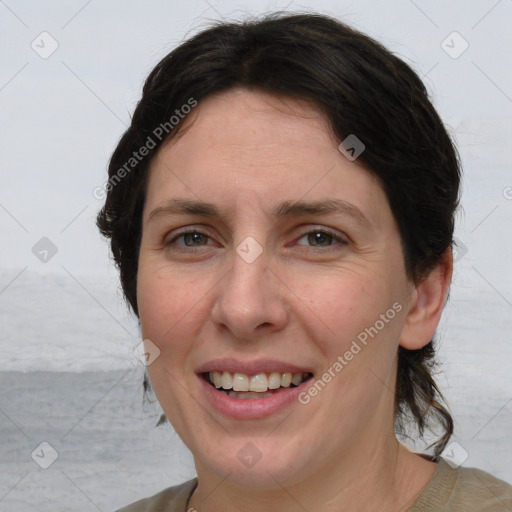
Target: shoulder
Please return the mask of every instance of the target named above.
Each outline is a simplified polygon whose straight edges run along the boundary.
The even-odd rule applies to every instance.
[[[411,508],[409,512],[428,512],[432,511],[455,512],[502,512],[506,510],[512,510],[512,485],[497,478],[479,469],[462,467],[454,468],[443,459],[439,459],[438,469],[431,481]]]
[[[512,510],[512,485],[497,478],[484,471],[474,468],[457,468],[457,480],[452,497],[452,501],[462,510],[474,510],[494,512],[501,512],[505,510]]]
[[[185,508],[189,497],[197,485],[197,478],[196,478],[179,485],[167,488],[151,497],[140,500],[118,510],[115,512],[185,512]]]

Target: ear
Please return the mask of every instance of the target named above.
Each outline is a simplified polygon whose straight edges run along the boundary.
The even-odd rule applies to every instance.
[[[423,281],[416,286],[411,295],[408,312],[400,338],[400,345],[406,349],[413,350],[419,349],[427,345],[434,335],[439,323],[449,290],[453,268],[453,256],[450,246],[443,254],[439,263]]]

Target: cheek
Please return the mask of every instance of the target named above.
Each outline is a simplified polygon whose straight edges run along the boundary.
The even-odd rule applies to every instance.
[[[305,313],[303,327],[307,329],[312,328],[313,339],[328,340],[333,349],[340,349],[366,327],[372,324],[379,318],[379,314],[383,313],[392,306],[394,292],[386,281],[378,280],[371,272],[364,275],[345,272],[338,272],[330,275],[329,279],[317,279],[313,284],[310,277],[303,277],[302,281],[297,281],[294,291],[296,295],[303,304],[302,309]],[[317,335],[325,332],[325,336]]]
[[[184,271],[172,272],[168,267],[155,264],[149,257],[140,261],[137,279],[137,297],[141,324],[144,332],[149,332],[158,339],[164,337],[183,322],[187,322],[188,318],[196,314],[194,305],[200,303],[201,297],[206,294],[201,290],[207,285],[198,280],[190,280]]]
[[[188,272],[172,270],[167,266],[160,265],[147,258],[139,264],[137,287],[137,295],[141,328],[144,339],[150,339],[160,350],[159,362],[181,374],[187,373],[190,369],[187,365],[187,357],[194,348],[193,340],[198,338],[204,325],[208,320],[211,310],[211,290],[215,283],[212,279],[211,273],[206,276],[192,275]]]
[[[176,430],[181,434],[185,434],[184,420],[187,416],[190,404],[189,395],[183,390],[189,387],[190,369],[187,365],[187,358],[192,346],[190,341],[202,320],[198,318],[203,309],[197,301],[196,288],[187,286],[186,273],[171,273],[168,269],[146,257],[139,262],[137,282],[137,295],[139,315],[143,338],[151,340],[159,349],[158,358],[146,368],[156,397]]]

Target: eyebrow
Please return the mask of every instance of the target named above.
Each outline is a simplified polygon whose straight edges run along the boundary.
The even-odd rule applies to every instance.
[[[328,200],[306,201],[285,201],[276,206],[273,210],[273,215],[276,219],[280,219],[288,217],[297,217],[311,215],[343,214],[348,216],[367,227],[372,227],[372,224],[359,208],[352,204],[339,199],[326,199]],[[184,199],[174,199],[168,200],[165,205],[156,208],[149,213],[148,222],[155,216],[163,214],[187,214],[204,216],[209,217],[227,217],[226,212],[221,210],[215,204],[201,201]]]

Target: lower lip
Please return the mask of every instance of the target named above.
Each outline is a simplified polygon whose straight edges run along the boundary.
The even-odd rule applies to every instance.
[[[231,397],[225,393],[219,391],[200,376],[198,376],[208,400],[217,411],[228,417],[239,419],[260,419],[271,415],[285,408],[295,402],[299,405],[298,396],[306,385],[309,385],[309,379],[298,386],[293,388],[286,388],[266,398],[244,399],[240,399]]]

